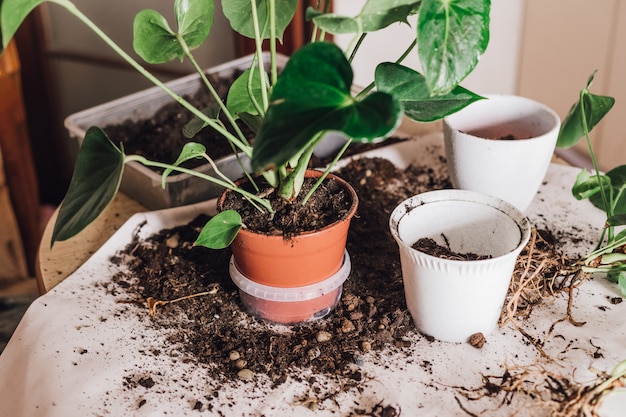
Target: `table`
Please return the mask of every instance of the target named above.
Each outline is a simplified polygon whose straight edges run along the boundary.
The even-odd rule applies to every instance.
[[[51,249],[50,244],[54,226],[58,213],[58,208],[46,225],[38,250],[37,263],[37,283],[40,294],[46,293],[72,273],[92,255],[135,213],[146,211],[143,206],[120,191],[111,203],[98,218],[77,236],[66,241],[58,242]]]
[[[249,384],[234,381],[226,384],[207,377],[207,367],[185,360],[176,350],[154,352],[167,341],[167,334],[151,325],[145,308],[129,303],[128,295],[108,293],[106,282],[120,269],[108,260],[118,249],[130,242],[141,223],[140,237],[188,220],[200,212],[214,209],[214,201],[161,212],[141,213],[133,216],[77,270],[61,283],[32,304],[0,359],[0,415],[22,416],[39,415],[53,416],[116,415],[158,416],[165,415],[318,416],[345,415],[380,404],[397,404],[405,415],[444,416],[468,416],[459,407],[456,386],[480,386],[483,373],[498,374],[504,362],[529,364],[537,360],[537,353],[515,329],[505,326],[489,336],[488,343],[480,350],[469,345],[427,341],[417,333],[407,338],[410,346],[365,356],[358,369],[366,376],[358,386],[336,395],[332,401],[321,401],[316,412],[306,406],[304,400],[317,394],[341,389],[331,377],[315,375],[303,368],[298,376],[276,387],[262,376]],[[534,312],[527,324],[544,342],[543,350],[557,358],[560,362],[547,365],[556,372],[566,372],[579,381],[589,381],[595,370],[608,371],[626,356],[626,324],[623,319],[626,304],[611,306],[606,297],[617,296],[616,290],[602,278],[586,282],[578,291],[575,316],[588,322],[583,328],[561,323],[551,330],[555,317],[563,312],[568,301],[562,297]],[[578,170],[553,164],[537,197],[527,214],[534,224],[549,223],[559,230],[575,227],[583,237],[595,237],[604,216],[587,202],[579,202],[569,196],[569,190]],[[435,134],[377,150],[372,155],[386,157],[402,168],[424,156],[423,148],[441,146],[441,135]],[[485,399],[470,404],[484,416],[502,416],[505,411],[525,404],[515,404],[505,410],[496,408],[499,399]],[[626,404],[626,395],[613,395],[605,405],[602,417],[618,417]],[[568,253],[582,253],[589,249],[589,239],[582,239],[567,248]],[[520,415],[540,416],[534,410],[522,407]],[[277,325],[276,331],[290,331]]]

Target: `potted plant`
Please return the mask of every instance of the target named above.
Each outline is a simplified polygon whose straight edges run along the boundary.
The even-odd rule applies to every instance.
[[[626,165],[617,166],[604,174],[600,171],[590,139],[589,134],[593,129],[611,109],[615,101],[613,97],[592,94],[589,90],[595,76],[594,72],[589,78],[585,87],[580,91],[578,100],[571,108],[560,129],[557,146],[565,148],[573,146],[584,137],[587,145],[594,169],[591,173],[585,168],[579,173],[572,188],[572,195],[579,200],[588,199],[597,207],[606,213],[606,221],[595,249],[582,260],[582,271],[592,273],[596,272],[606,274],[607,279],[617,284],[622,296],[626,298],[626,230],[619,231],[618,227],[626,225]]]
[[[288,258],[303,246],[313,259],[322,260],[328,265],[322,274],[298,285],[293,275],[275,285],[261,277],[262,284],[276,289],[286,285],[296,289],[322,283],[334,277],[348,261],[344,247],[349,220],[356,210],[355,193],[330,174],[332,167],[353,140],[369,142],[384,139],[393,133],[404,115],[418,121],[437,120],[483,98],[457,86],[473,69],[488,43],[490,2],[486,0],[367,1],[357,17],[338,16],[328,12],[330,2],[308,9],[307,16],[315,26],[311,42],[291,55],[279,77],[275,62],[275,46],[282,30],[292,18],[297,2],[226,0],[223,5],[234,31],[255,39],[257,50],[253,64],[233,86],[228,102],[220,104],[220,112],[227,114],[231,125],[238,117],[257,133],[253,143],[226,129],[215,117],[193,106],[157,79],[117,45],[68,0],[49,0],[64,7],[88,26],[139,72],[166,92],[197,117],[190,131],[211,128],[222,134],[233,146],[251,159],[251,170],[241,182],[234,182],[219,172],[211,176],[180,166],[189,159],[203,158],[212,163],[204,147],[192,142],[185,145],[176,163],[168,164],[134,155],[125,155],[98,126],[90,128],[80,149],[73,178],[58,215],[51,243],[74,236],[99,215],[117,193],[125,164],[135,160],[147,166],[164,168],[163,181],[174,172],[188,173],[226,188],[224,198],[220,200],[220,212],[207,223],[196,243],[213,248],[232,247],[235,267],[254,264],[241,259],[252,235],[262,235],[291,251]],[[158,12],[151,10],[140,12],[134,22],[134,48],[147,62],[156,63],[185,57],[195,64],[191,50],[203,43],[209,34],[213,0],[176,0],[174,4],[178,29],[174,31]],[[416,35],[397,62],[383,62],[377,68],[374,81],[353,96],[351,62],[365,36],[395,23],[405,23],[409,16],[418,13]],[[348,197],[347,201],[336,205],[340,209],[335,218],[304,232],[284,230],[283,226],[299,216],[298,212],[312,207],[311,200],[325,189]],[[342,131],[349,139],[325,171],[314,173],[308,170],[312,151],[328,131]],[[29,12],[45,0],[3,0],[0,10],[3,45],[8,42]],[[310,241],[332,228],[343,229],[338,237],[332,237],[334,253],[319,253]],[[323,39],[325,34],[353,33],[354,41],[346,52]],[[424,69],[423,75],[399,63],[417,47]],[[259,214],[273,225],[263,232],[253,232],[250,214]],[[263,39],[269,40],[270,72],[266,72],[261,59]],[[273,259],[269,277],[283,270],[279,260]],[[327,217],[330,206],[323,206],[313,217]],[[274,257],[278,250],[272,245],[268,255]],[[238,210],[227,209],[232,199]],[[278,228],[282,213],[289,214]]]

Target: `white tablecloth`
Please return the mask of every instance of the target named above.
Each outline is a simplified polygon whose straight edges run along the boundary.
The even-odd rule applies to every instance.
[[[488,342],[481,350],[466,344],[430,342],[418,335],[411,336],[411,347],[365,354],[360,369],[365,377],[358,387],[320,401],[315,412],[302,399],[321,398],[340,389],[334,381],[318,375],[315,386],[291,379],[276,388],[271,388],[271,382],[259,377],[252,383],[236,381],[223,386],[209,378],[205,366],[183,361],[174,354],[145,354],[161,346],[167,336],[148,325],[147,311],[131,304],[118,303],[128,295],[112,295],[100,284],[119,270],[109,262],[109,257],[129,242],[138,224],[147,221],[140,234],[144,237],[163,228],[187,221],[212,203],[136,215],[82,267],[50,292],[36,300],[28,310],[0,358],[0,416],[149,416],[224,415],[229,416],[350,415],[378,404],[396,406],[406,416],[466,416],[457,399],[475,414],[500,416],[512,414],[520,404],[497,408],[500,399],[485,399],[470,403],[458,395],[458,387],[480,387],[483,374],[502,375],[504,363],[526,365],[537,361],[537,352],[515,329],[507,326],[488,336]],[[567,299],[563,296],[535,310],[524,326],[545,342],[544,352],[559,360],[546,366],[581,382],[590,382],[596,371],[611,371],[614,365],[626,357],[626,303],[612,305],[608,298],[618,296],[617,289],[603,278],[596,278],[583,284],[576,294],[573,312],[575,319],[587,322],[581,328],[561,321],[549,336],[548,328],[566,312]],[[573,230],[584,239],[566,248],[569,254],[584,253],[596,239],[604,215],[588,203],[575,201],[569,191],[579,169],[552,164],[541,189],[527,214],[534,225],[549,224],[552,230]],[[374,154],[386,157],[402,167],[429,154],[419,151],[426,147],[439,149],[442,145],[441,135],[434,135],[378,150]],[[623,416],[626,409],[626,393],[609,397],[602,412],[605,417]],[[542,415],[527,407],[520,414]],[[307,369],[300,373],[306,381]]]

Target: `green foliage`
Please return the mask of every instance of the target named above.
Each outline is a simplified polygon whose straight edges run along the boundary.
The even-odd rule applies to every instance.
[[[121,48],[68,0],[47,0],[63,7],[90,28],[125,61],[192,113],[195,118],[183,128],[186,137],[191,138],[203,128],[214,129],[225,137],[233,147],[251,158],[254,172],[247,174],[253,182],[253,174],[264,176],[285,199],[298,195],[313,149],[328,130],[340,130],[352,140],[370,142],[384,139],[392,134],[404,115],[418,121],[433,121],[444,117],[482,98],[457,85],[473,70],[488,43],[490,0],[367,0],[358,15],[353,17],[341,16],[311,7],[306,12],[314,27],[311,42],[295,52],[279,75],[276,67],[275,50],[297,9],[298,0],[222,0],[222,9],[233,30],[256,41],[257,50],[251,67],[236,80],[225,103],[219,97],[190,52],[201,46],[210,35],[214,16],[214,0],[174,0],[175,28],[156,10],[144,10],[135,17],[133,47],[142,60],[154,64],[186,59],[196,70],[218,105],[200,110],[170,89]],[[132,161],[164,169],[163,182],[173,172],[186,172],[239,192],[261,210],[272,212],[267,200],[239,188],[221,173],[211,176],[181,167],[182,162],[192,158],[208,158],[204,149],[193,143],[184,148],[174,165],[151,161],[137,155],[125,155],[113,145],[100,129],[91,129],[79,154],[75,175],[62,206],[53,240],[67,239],[77,233],[101,212],[117,190],[124,163]],[[381,62],[376,71],[376,79],[360,92],[353,92],[351,60],[361,51],[363,37],[396,24],[409,24],[409,16],[417,14],[415,37],[395,63]],[[5,47],[28,14],[45,0],[1,0],[0,19],[2,42]],[[350,47],[345,51],[323,40],[326,33],[354,35]],[[399,64],[409,53],[418,53],[424,70],[423,75]],[[242,119],[257,135],[252,146],[236,122]],[[216,234],[231,238],[236,226],[224,231],[224,226],[238,223],[229,219]],[[269,45],[269,71],[263,61],[263,44]]]
[[[177,58],[182,61],[187,50],[192,50],[200,46],[207,38],[213,24],[214,14],[214,4],[212,0],[197,0],[193,1],[181,0],[176,0],[174,9],[179,32],[174,32],[170,27],[166,19],[159,12],[149,9],[140,11],[134,19],[133,32],[133,46],[136,52],[147,62],[153,64],[165,63]]]
[[[213,249],[222,249],[228,247],[235,238],[242,226],[242,219],[239,213],[233,210],[225,210],[212,217],[202,230],[194,244],[200,246],[207,247]]]
[[[270,39],[270,23],[270,0],[255,0],[256,12],[252,10],[252,4],[250,0],[222,0],[222,7],[225,17],[228,19],[233,30],[242,35],[249,38],[255,39],[255,24],[260,27],[260,35],[261,39]],[[275,15],[275,28],[277,38],[282,40],[283,33],[291,21],[296,11],[298,0],[280,0],[276,6]],[[255,13],[259,18],[254,19]]]
[[[579,100],[571,107],[569,112],[562,124],[557,143],[557,147],[567,148],[575,145],[579,140],[587,135],[613,107],[615,101],[613,97],[595,95],[589,92],[592,83],[595,75],[595,73],[589,77],[586,87],[580,93]]]
[[[615,235],[615,226],[626,225],[626,165],[619,166],[605,174],[600,172],[589,136],[590,132],[609,111],[613,106],[615,99],[611,97],[594,95],[588,91],[594,79],[595,73],[589,77],[586,87],[580,91],[579,99],[571,108],[562,125],[557,142],[557,146],[566,147],[574,146],[582,137],[586,139],[588,148],[594,167],[594,172],[588,172],[585,168],[578,174],[572,189],[572,194],[579,200],[588,199],[597,207],[606,213],[606,221],[596,249],[585,257],[583,270],[590,272],[600,272],[605,273],[610,281],[617,283],[623,296],[626,296],[626,229]]]
[[[408,0],[368,0],[363,7],[360,13],[354,17],[349,17],[328,13],[324,13],[311,7],[307,9],[307,19],[311,20],[321,29],[329,33],[334,34],[371,33],[385,28],[393,23],[407,23],[407,17],[412,14],[416,13],[422,1]]]
[[[87,131],[78,156],[77,161],[68,191],[60,208],[56,222],[53,230],[52,243],[70,238],[82,230],[98,217],[98,216],[114,198],[119,188],[124,166],[124,153],[114,145],[100,128],[92,127]]]
[[[482,0],[424,0],[420,8],[417,27],[418,39],[418,46],[429,45],[425,48],[419,47],[418,50],[429,90],[435,95],[446,94],[450,91],[467,76],[476,65],[480,56],[485,52],[489,39],[489,20],[490,2]]]
[[[292,55],[273,90],[270,103],[264,122],[256,139],[252,159],[252,168],[256,171],[283,165],[302,149],[308,146],[318,132],[329,130],[338,130],[357,140],[369,141],[387,136],[392,133],[400,122],[401,106],[393,96],[383,93],[373,93],[360,100],[353,98],[350,92],[353,74],[349,63],[340,49],[332,43],[317,42],[306,45]]]
[[[382,63],[376,68],[375,81],[378,91],[389,93],[398,99],[402,105],[406,115],[415,121],[426,122],[435,121],[459,110],[474,102],[483,98],[462,87],[458,86],[449,93],[441,95],[433,96],[427,86],[425,76],[411,69],[398,64],[388,63]]]

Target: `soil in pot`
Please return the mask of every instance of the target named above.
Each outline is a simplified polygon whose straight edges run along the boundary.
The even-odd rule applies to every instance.
[[[433,256],[445,259],[469,261],[470,260],[479,260],[492,258],[490,255],[483,255],[472,253],[464,253],[456,252],[445,246],[437,244],[432,238],[421,238],[412,245],[411,247],[419,251],[427,254]]]
[[[192,140],[202,144],[207,148],[207,153],[215,160],[233,153],[232,147],[224,137],[208,126],[203,129],[191,139],[185,137],[182,132],[184,126],[194,117],[189,111],[176,102],[171,102],[162,106],[151,118],[137,121],[127,119],[120,123],[105,126],[102,128],[115,143],[122,143],[127,154],[138,154],[154,161],[171,163],[176,160],[184,144]],[[227,95],[230,87],[242,71],[236,71],[228,77],[211,74],[206,74],[218,94],[224,99]],[[203,109],[216,104],[214,99],[205,88],[199,88],[193,95],[183,97],[196,107]],[[194,159],[184,163],[185,167],[194,168],[200,165],[206,164],[206,160]],[[248,139],[253,138],[253,133],[242,123],[238,123],[240,127]],[[230,127],[229,122],[223,119],[224,126]]]

